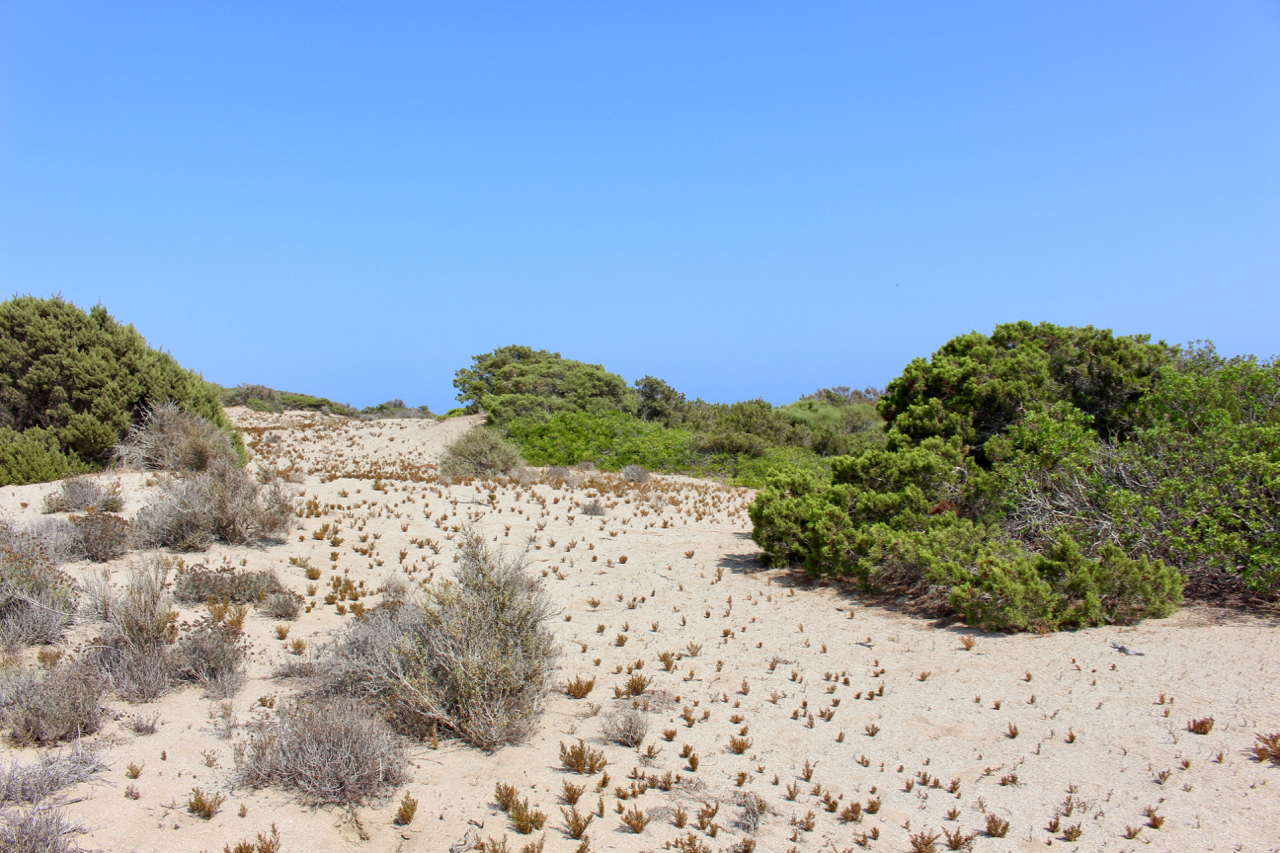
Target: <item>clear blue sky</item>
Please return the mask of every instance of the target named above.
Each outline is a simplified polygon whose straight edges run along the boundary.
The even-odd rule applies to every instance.
[[[514,342],[552,350],[636,378],[651,373],[704,400],[792,400],[823,385],[879,386],[953,336],[1021,318],[1149,333],[1172,342],[1212,338],[1225,353],[1280,352],[1280,5],[1275,2],[588,2],[581,3],[87,2],[0,2],[0,294],[62,295],[85,308],[98,303],[211,380],[317,393],[364,407],[394,397],[441,410],[453,405],[452,374],[475,354]]]

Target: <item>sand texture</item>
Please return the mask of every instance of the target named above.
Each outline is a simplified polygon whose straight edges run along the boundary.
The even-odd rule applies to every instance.
[[[563,783],[585,784],[579,811],[604,809],[587,830],[591,851],[661,850],[681,839],[685,849],[740,850],[912,850],[912,836],[957,833],[976,851],[1082,850],[1263,851],[1280,849],[1280,768],[1253,760],[1255,735],[1280,730],[1280,627],[1271,619],[1199,607],[1138,625],[1039,635],[988,634],[871,605],[841,586],[814,583],[797,571],[761,569],[746,510],[754,493],[696,479],[659,477],[631,485],[616,475],[573,471],[568,480],[438,482],[433,464],[444,446],[477,420],[357,422],[333,417],[265,415],[233,409],[256,458],[306,473],[295,489],[303,515],[283,543],[182,555],[186,562],[271,570],[315,606],[292,623],[287,641],[276,638],[276,621],[254,611],[244,624],[252,649],[249,679],[227,708],[188,685],[144,706],[109,698],[113,720],[89,740],[103,745],[110,770],[61,793],[69,815],[89,828],[81,845],[109,851],[218,851],[277,825],[283,851],[446,851],[463,837],[504,839],[512,853],[545,836],[546,853],[580,849],[565,831]],[[306,808],[284,791],[231,788],[230,771],[247,723],[303,685],[271,677],[299,637],[314,650],[356,617],[322,601],[335,573],[375,590],[389,571],[406,573],[414,583],[450,577],[458,526],[476,524],[490,542],[521,552],[556,604],[560,684],[582,675],[596,684],[583,700],[554,693],[531,740],[487,754],[456,740],[410,744],[411,780],[380,801],[351,808]],[[495,783],[511,784],[548,818],[543,831],[520,836],[494,800]],[[648,734],[639,748],[620,747],[601,736],[609,716],[633,707],[648,716]],[[19,524],[35,521],[51,484],[2,489],[0,512]],[[608,782],[565,771],[558,750],[579,740],[606,754]],[[154,475],[101,474],[122,481],[126,516],[133,516],[156,488]],[[209,821],[187,812],[192,787],[223,793],[227,800]],[[420,801],[410,826],[393,824],[398,800],[407,790]],[[742,804],[749,793],[764,799],[768,809],[750,832]],[[38,750],[0,744],[0,765],[35,760]],[[137,714],[159,714],[158,732],[138,736],[125,724]],[[636,673],[652,680],[641,695],[618,700],[614,692]],[[651,820],[641,834],[624,827],[619,810],[639,807]],[[302,559],[323,570],[317,594],[308,594]],[[94,625],[81,623],[68,636],[69,651],[93,637]],[[340,546],[311,536],[325,522],[341,529]],[[107,564],[118,584],[138,554]],[[1005,837],[987,835],[991,817],[1009,822]],[[606,515],[584,516],[580,507],[597,497]],[[1190,720],[1213,718],[1209,734],[1192,734]],[[65,568],[81,578],[101,567],[80,562]],[[131,761],[144,767],[136,781],[125,777]],[[185,608],[180,618],[192,621],[204,612]],[[658,657],[674,653],[670,672]]]

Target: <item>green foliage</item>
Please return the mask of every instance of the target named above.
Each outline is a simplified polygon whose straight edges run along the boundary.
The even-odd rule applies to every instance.
[[[87,464],[74,455],[63,451],[54,430],[35,427],[19,432],[7,427],[0,427],[0,485],[22,485],[50,481],[93,470],[93,466]]]
[[[326,411],[335,414],[348,416],[358,414],[356,410],[344,404],[335,402],[326,398],[310,395],[276,390],[265,386],[252,384],[243,384],[235,387],[219,389],[223,405],[229,407],[242,405],[256,411],[271,412],[282,412],[286,410],[317,411]]]
[[[1045,553],[1002,559],[984,555],[969,569],[950,563],[935,572],[935,580],[945,579],[951,587],[950,604],[970,622],[989,630],[1024,630],[1031,627],[1076,627],[1133,621],[1142,617],[1167,617],[1182,600],[1183,578],[1177,570],[1143,556],[1132,560],[1114,545],[1103,546],[1098,560],[1087,559],[1072,538],[1065,536]]]
[[[929,362],[916,359],[878,402],[891,428],[888,445],[830,459],[830,477],[789,472],[770,477],[750,509],[754,538],[774,564],[801,562],[811,574],[851,577],[870,590],[936,601],[940,590],[948,606],[987,629],[1017,630],[1095,625],[1166,615],[1181,602],[1185,573],[1200,564],[1237,567],[1259,587],[1275,581],[1280,436],[1274,433],[1280,380],[1266,373],[1275,367],[1247,359],[1225,363],[1198,349],[1182,354],[1141,337],[1116,338],[1110,332],[1023,323],[999,327],[993,336],[970,335],[951,341]],[[854,409],[867,403],[819,393],[784,410],[794,422],[818,431],[830,428],[845,407]]]
[[[636,407],[635,394],[622,377],[605,371],[602,366],[564,359],[557,353],[520,346],[508,346],[473,358],[473,367],[458,370],[453,384],[459,391],[457,399],[467,405],[468,412],[487,411],[493,423],[504,424],[513,418],[552,414],[562,411],[600,411],[617,410],[634,412]]]
[[[668,427],[678,426],[687,414],[689,405],[684,395],[663,380],[647,375],[634,383],[637,394],[637,416],[646,421],[658,422]]]
[[[917,358],[887,388],[876,406],[890,426],[892,446],[914,443],[930,436],[956,437],[975,448],[977,460],[986,465],[983,446],[1030,411],[1056,401],[1064,401],[1093,418],[1093,428],[1101,436],[1124,440],[1143,422],[1140,403],[1162,366],[1168,364],[1176,351],[1163,343],[1151,344],[1147,335],[1117,336],[1108,330],[1020,322],[998,326],[990,337],[975,332],[952,339],[928,360]]]
[[[653,422],[643,421],[628,413],[617,411],[590,412],[582,411],[561,411],[547,418],[526,417],[512,419],[506,424],[509,435],[520,447],[529,464],[538,466],[559,465],[567,466],[589,460],[606,470],[617,470],[632,464],[659,471],[690,470],[704,460],[695,450],[694,436],[682,430],[669,429]]]
[[[377,405],[364,408],[359,413],[363,416],[383,419],[400,418],[415,419],[430,418],[434,417],[430,411],[428,406],[410,407],[401,399],[395,399]]]
[[[22,295],[0,303],[0,426],[24,434],[37,427],[55,435],[58,448],[51,446],[45,434],[32,434],[15,461],[7,462],[27,477],[83,469],[83,463],[101,464],[145,408],[169,400],[208,419],[224,431],[233,431],[223,412],[216,387],[181,366],[168,354],[151,348],[133,326],[120,326],[100,304],[87,312],[57,297],[46,299]]]

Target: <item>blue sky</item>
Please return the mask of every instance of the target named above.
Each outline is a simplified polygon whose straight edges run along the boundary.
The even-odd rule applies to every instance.
[[[512,342],[550,349],[636,379],[650,373],[709,401],[761,397],[782,404],[824,385],[878,386],[955,335],[1018,319],[1106,327],[1178,342],[1207,337],[1228,353],[1280,353],[1280,5],[1275,2],[669,3],[0,2],[0,291],[99,303],[210,380],[316,393],[364,407],[396,396],[440,411],[453,405],[452,374],[474,355]]]

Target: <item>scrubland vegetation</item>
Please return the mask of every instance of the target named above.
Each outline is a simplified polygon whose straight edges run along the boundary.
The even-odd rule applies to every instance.
[[[824,389],[786,406],[694,402],[653,376],[630,385],[604,368],[517,346],[477,357],[454,381],[465,409],[488,417],[438,423],[398,400],[363,412],[245,385],[221,396],[258,412],[241,421],[247,449],[200,381],[97,308],[86,318],[205,396],[145,392],[118,417],[89,406],[112,440],[90,454],[76,443],[87,422],[49,403],[43,426],[19,426],[13,378],[0,389],[7,424],[27,449],[4,456],[9,472],[60,480],[19,522],[0,521],[0,724],[16,757],[0,758],[0,847],[68,851],[85,827],[69,819],[63,791],[122,773],[120,797],[158,801],[166,749],[142,751],[182,695],[208,703],[208,719],[187,723],[185,738],[207,737],[200,773],[163,804],[164,823],[221,827],[244,850],[279,851],[280,833],[233,830],[259,788],[281,792],[300,806],[343,806],[357,841],[369,836],[355,809],[381,815],[402,839],[442,821],[455,779],[421,790],[422,768],[519,747],[524,775],[495,760],[481,790],[459,794],[489,819],[476,849],[507,850],[508,828],[527,850],[590,850],[608,832],[651,848],[751,851],[760,844],[874,846],[884,834],[913,849],[975,849],[1003,837],[1119,844],[1172,831],[1165,814],[1195,815],[1215,772],[1275,772],[1280,734],[1254,720],[1243,669],[1227,687],[1198,675],[1216,664],[1156,659],[1115,641],[1100,654],[1078,629],[1170,615],[1188,594],[1208,602],[1273,601],[1280,582],[1277,519],[1280,496],[1280,370],[1274,363],[1081,328],[1021,323],[956,338],[879,390]],[[1132,776],[1125,791],[1054,787],[1105,757]],[[989,632],[1039,632],[1057,651],[1035,663],[996,665],[1019,650]],[[1180,694],[1129,698],[1139,662],[1177,672]],[[863,592],[945,618],[866,624]],[[1082,752],[1107,730],[1119,707],[1143,742],[1120,752]],[[17,300],[32,322],[74,328],[79,310],[54,300]],[[444,430],[438,458],[397,451],[411,431]],[[431,798],[431,821],[415,820],[416,795]],[[946,744],[962,706],[963,749]],[[719,481],[656,477],[650,472],[703,474]],[[104,761],[102,750],[130,751],[128,763]]]

